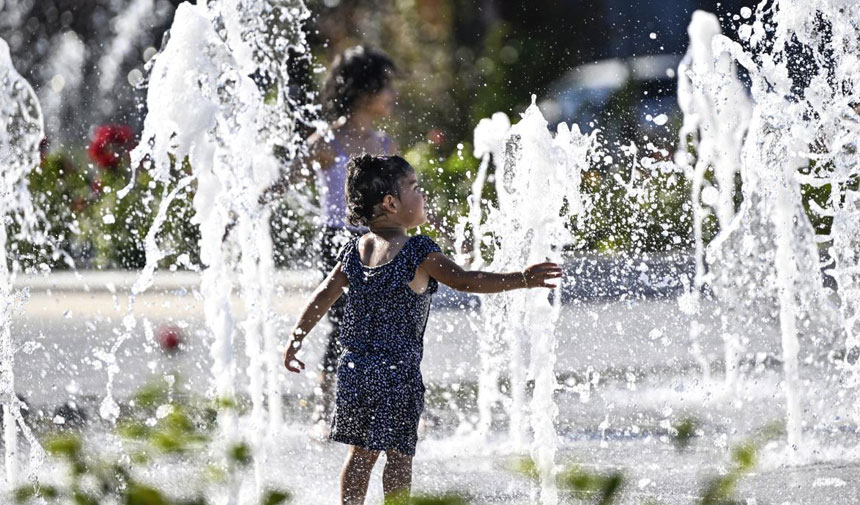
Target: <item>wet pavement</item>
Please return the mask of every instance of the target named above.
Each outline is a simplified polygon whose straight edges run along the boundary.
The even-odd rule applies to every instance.
[[[763,314],[761,326],[748,328],[740,382],[727,387],[721,374],[723,348],[713,304],[706,303],[698,319],[705,329],[697,340],[714,371],[707,380],[690,350],[689,317],[681,312],[676,298],[634,298],[565,303],[558,326],[557,346],[559,465],[577,465],[601,473],[623,468],[626,483],[622,503],[695,503],[707,480],[730,469],[731,450],[765,426],[782,420],[784,413],[778,332]],[[513,448],[507,432],[510,418],[503,405],[497,405],[489,438],[476,436],[477,335],[468,320],[469,312],[450,302],[432,310],[425,338],[424,379],[428,387],[427,404],[415,467],[416,493],[460,493],[475,503],[534,503],[535,483],[510,468],[525,452]],[[72,399],[93,419],[105,390],[110,349],[117,343],[128,304],[127,288],[134,279],[108,275],[66,279],[59,276],[30,282],[29,299],[21,301],[13,318],[17,390],[31,403],[31,416],[51,418],[60,404]],[[802,340],[804,444],[793,463],[781,436],[763,448],[757,468],[739,482],[737,495],[743,503],[854,503],[860,492],[857,423],[851,415],[857,390],[846,388],[828,357],[831,350]],[[177,374],[187,395],[205,395],[210,385],[209,337],[203,327],[202,306],[193,274],[160,279],[151,290],[135,299],[136,330],[117,349],[116,397],[122,404],[145,383],[164,381],[164,374]],[[284,370],[279,377],[284,395],[286,422],[272,455],[276,463],[271,478],[297,493],[296,503],[333,503],[336,499],[336,478],[346,452],[344,446],[313,441],[310,436],[316,377],[311,373],[289,376]],[[276,280],[279,292],[274,304],[278,316],[270,321],[285,336],[314,281],[313,275],[286,274]],[[697,431],[688,450],[679,452],[673,443],[673,427],[685,419],[696,419]],[[326,328],[322,325],[309,336],[305,353],[309,369],[319,361]],[[178,353],[164,353],[156,340],[166,327],[179,327],[182,340]],[[235,350],[238,389],[244,390],[247,361],[241,335],[237,335]],[[374,474],[369,504],[381,497],[381,464]],[[237,320],[244,315],[238,295],[233,302]],[[568,494],[562,501],[574,503]]]

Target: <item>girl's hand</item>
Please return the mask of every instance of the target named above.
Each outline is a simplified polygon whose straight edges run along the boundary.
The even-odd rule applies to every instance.
[[[291,338],[288,342],[284,354],[284,363],[286,368],[290,371],[296,373],[300,373],[305,367],[304,363],[296,358],[297,353],[301,348],[301,341],[294,338]]]
[[[529,288],[542,287],[554,289],[557,285],[548,283],[547,280],[562,277],[562,269],[558,264],[551,262],[546,262],[529,266],[522,272],[523,280],[525,287]]]

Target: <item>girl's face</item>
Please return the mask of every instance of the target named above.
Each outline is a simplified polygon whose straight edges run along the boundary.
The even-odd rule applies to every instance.
[[[401,204],[398,214],[398,220],[407,228],[413,228],[424,224],[427,220],[425,205],[426,205],[426,196],[422,188],[419,186],[416,173],[413,171],[401,179],[400,184],[400,193],[399,200]]]
[[[390,84],[376,93],[365,97],[362,104],[364,109],[372,114],[376,117],[382,118],[390,116],[393,112],[397,96],[394,86]]]

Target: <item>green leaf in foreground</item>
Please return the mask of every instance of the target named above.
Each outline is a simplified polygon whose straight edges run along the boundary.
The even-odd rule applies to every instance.
[[[698,428],[698,422],[693,417],[687,417],[674,426],[674,430],[672,441],[678,451],[682,451],[688,448]]]
[[[601,505],[609,505],[615,502],[624,484],[624,477],[622,473],[617,471],[613,471],[607,475],[589,472],[577,467],[572,467],[562,474],[559,480],[561,486],[575,492],[590,495],[597,495],[597,503]]]
[[[746,443],[738,446],[733,449],[732,459],[736,464],[739,471],[749,471],[755,466],[757,457],[757,447],[750,443]]]
[[[713,478],[708,481],[704,488],[700,505],[732,505],[737,502],[731,498],[734,494],[737,478],[733,473],[726,476]]]
[[[180,435],[168,432],[157,432],[152,435],[150,439],[150,443],[164,453],[174,454],[183,453],[186,449],[186,445],[184,438]]]
[[[37,486],[29,485],[25,485],[15,489],[13,493],[13,498],[16,503],[25,503],[34,498],[42,498],[48,500],[52,500],[57,498],[58,492],[56,488],[52,486],[42,485]]]
[[[229,397],[220,397],[215,400],[215,404],[216,410],[230,410],[238,408],[237,402],[233,398]]]
[[[251,449],[248,444],[243,442],[234,445],[229,449],[228,454],[231,461],[241,466],[246,466],[250,464],[252,460]]]
[[[143,439],[150,435],[152,430],[141,421],[133,420],[127,420],[120,423],[117,428],[117,431],[120,436],[130,439]]]
[[[740,502],[734,498],[738,482],[756,466],[759,450],[766,443],[781,434],[782,426],[777,423],[767,425],[747,440],[732,449],[731,458],[733,465],[726,475],[714,477],[707,481],[702,492],[701,505],[733,505]]]
[[[46,450],[55,457],[60,457],[67,460],[74,461],[79,460],[81,453],[82,443],[79,437],[75,435],[63,434],[54,437],[47,442],[45,446]]]
[[[124,505],[169,505],[169,503],[162,494],[161,492],[154,488],[135,483],[130,484],[124,500]]]
[[[81,491],[74,491],[72,496],[74,505],[100,505],[96,498],[88,494]]]
[[[279,505],[283,503],[286,503],[292,499],[292,496],[287,492],[279,490],[268,490],[264,495],[261,501],[261,505]]]
[[[162,383],[158,383],[151,383],[144,386],[138,391],[134,398],[135,406],[146,408],[154,408],[168,401],[168,394],[166,386]]]
[[[538,479],[539,475],[536,464],[533,459],[527,457],[523,457],[512,461],[511,470],[533,480]]]

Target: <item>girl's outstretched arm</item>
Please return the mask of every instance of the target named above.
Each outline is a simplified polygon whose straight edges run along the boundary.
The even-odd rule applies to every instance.
[[[298,373],[305,368],[304,363],[297,359],[296,355],[301,348],[303,339],[313,328],[339,298],[348,284],[347,276],[341,271],[341,263],[338,263],[323,282],[313,292],[309,301],[303,310],[291,331],[284,355],[284,364],[289,371]]]
[[[531,288],[538,287],[553,288],[557,287],[548,280],[562,277],[562,269],[557,263],[548,262],[531,265],[522,271],[506,273],[496,273],[481,271],[469,271],[465,270],[443,254],[438,252],[432,252],[418,267],[430,276],[456,290],[477,293],[496,293],[521,288]]]

